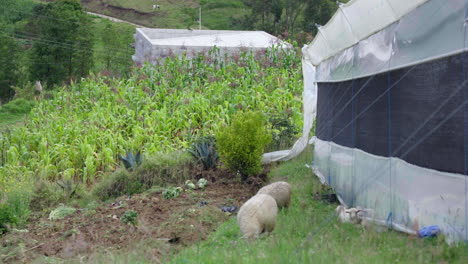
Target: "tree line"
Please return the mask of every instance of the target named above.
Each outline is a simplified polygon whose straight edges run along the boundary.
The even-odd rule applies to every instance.
[[[327,22],[338,8],[338,4],[336,0],[243,0],[244,4],[252,10],[243,21],[244,29],[250,29],[263,30],[275,35],[283,35],[287,38],[295,39],[303,43],[310,41],[317,31],[316,24],[323,25]],[[341,0],[343,3],[349,0]],[[304,37],[308,34],[308,38]]]
[[[93,21],[93,17],[87,14],[78,0],[59,0],[45,4],[33,2],[32,0],[2,0],[0,8],[0,101],[4,102],[12,98],[15,93],[14,87],[28,85],[38,81],[49,87],[66,83],[72,80],[78,80],[93,72],[99,72],[104,69],[115,74],[124,74],[128,72],[132,64],[131,56],[133,52],[129,46],[133,39],[128,29],[126,31],[107,21],[98,25]]]

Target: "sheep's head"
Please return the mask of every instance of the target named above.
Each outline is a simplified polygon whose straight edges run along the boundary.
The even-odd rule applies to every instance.
[[[360,223],[361,219],[359,216],[359,215],[362,210],[354,208],[349,208],[351,209],[345,209],[345,213],[347,213],[349,215],[351,222],[356,223]]]

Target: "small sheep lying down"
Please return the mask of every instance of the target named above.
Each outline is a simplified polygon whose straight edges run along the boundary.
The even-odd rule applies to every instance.
[[[244,235],[243,237],[248,238],[257,238],[261,233],[266,232],[272,232],[275,227],[278,209],[275,199],[269,195],[263,194],[257,194],[251,198],[241,206],[237,216],[237,220],[241,231]]]
[[[289,206],[291,198],[291,187],[289,183],[282,181],[278,181],[280,182],[275,182],[261,188],[257,193],[258,194],[266,194],[272,196],[276,201],[278,207],[280,208]]]
[[[338,215],[341,222],[348,222],[356,224],[360,224],[362,220],[361,215],[362,214],[360,214],[362,210],[355,208],[346,209],[343,205],[339,205],[336,209],[336,211]]]
[[[367,219],[372,218],[373,214],[373,210],[371,209],[364,209],[359,206],[355,208],[351,208],[347,209],[343,205],[339,205],[336,209],[336,211],[338,215],[341,222],[348,222],[356,224],[360,224],[367,227],[370,223]]]

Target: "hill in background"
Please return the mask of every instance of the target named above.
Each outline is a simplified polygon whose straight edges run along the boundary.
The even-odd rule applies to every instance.
[[[91,11],[102,14],[118,18],[149,27],[166,28],[198,28],[199,7],[201,6],[202,14],[202,28],[207,29],[242,29],[241,22],[243,17],[249,13],[250,9],[244,5],[243,1],[239,0],[230,1],[212,0],[204,0],[200,1],[192,0],[159,0],[155,1],[149,0],[135,0],[131,1],[121,0],[81,0],[82,5]],[[159,5],[159,9],[153,10],[153,5]]]

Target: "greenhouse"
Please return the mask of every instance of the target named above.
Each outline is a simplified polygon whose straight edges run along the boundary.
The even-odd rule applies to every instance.
[[[135,63],[142,64],[146,61],[153,63],[159,60],[170,56],[177,55],[186,54],[188,58],[192,58],[202,52],[207,52],[211,50],[216,46],[219,50],[221,55],[227,54],[228,55],[236,53],[242,50],[261,51],[273,46],[279,46],[283,48],[290,48],[291,45],[263,31],[240,31],[216,30],[170,29],[138,28],[134,36],[135,40],[135,54],[132,58]]]
[[[468,131],[467,38],[468,0],[379,0],[355,0],[342,5],[326,25],[318,27],[318,34],[311,44],[303,48],[305,83],[304,97],[310,126],[316,113],[316,132],[313,168],[321,180],[334,188],[345,206],[371,209],[373,221],[404,232],[414,233],[422,227],[437,225],[449,241],[468,240]]]

